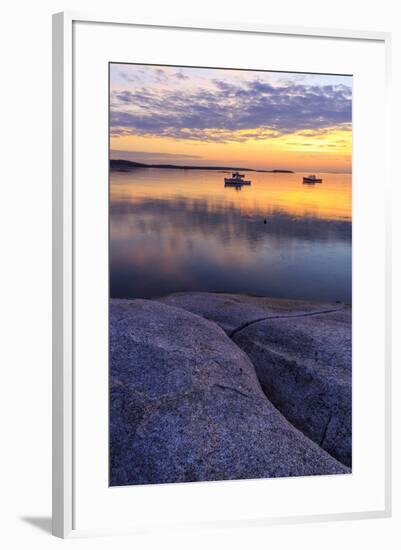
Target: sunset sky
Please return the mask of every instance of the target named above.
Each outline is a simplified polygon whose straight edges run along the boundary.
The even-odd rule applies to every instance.
[[[110,64],[110,141],[111,157],[132,160],[139,162],[196,165],[220,165],[267,169],[286,169],[311,172],[351,172],[352,121],[352,76],[313,75],[270,72],[116,64]]]

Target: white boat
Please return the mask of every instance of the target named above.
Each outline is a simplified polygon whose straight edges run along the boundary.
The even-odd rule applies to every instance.
[[[305,176],[303,178],[303,183],[310,184],[319,183],[323,182],[321,178],[317,178],[316,176],[312,174],[313,175]]]
[[[244,179],[245,175],[238,173],[240,172],[234,172],[230,178],[224,178],[225,185],[227,186],[232,185],[234,186],[251,185],[251,180],[246,180]]]

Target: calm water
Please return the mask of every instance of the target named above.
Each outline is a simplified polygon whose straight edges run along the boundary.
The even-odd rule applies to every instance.
[[[224,174],[220,172],[152,169],[136,169],[129,172],[111,172],[110,233],[110,274],[111,298],[148,298],[186,290],[233,292],[301,299],[351,301],[351,174],[322,174],[323,184],[302,185],[302,174],[277,174],[247,173],[246,179],[252,179],[252,185],[239,190],[224,187]]]

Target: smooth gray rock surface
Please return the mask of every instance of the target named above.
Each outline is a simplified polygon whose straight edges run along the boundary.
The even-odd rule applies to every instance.
[[[252,297],[240,295],[205,293],[178,293],[162,298],[163,302],[184,308],[215,322],[225,330],[235,343],[245,351],[253,364],[264,392],[269,399],[285,416],[295,426],[339,460],[348,466],[352,464],[352,396],[351,307],[338,303],[325,303]]]
[[[350,307],[341,311],[308,317],[267,320],[251,325],[235,334],[232,340],[246,352],[253,364],[264,392],[275,406],[283,413],[290,422],[340,461],[351,467],[352,463],[352,399],[351,316]]]
[[[116,485],[175,482],[349,473],[348,469],[289,423],[267,399],[261,388],[252,364],[243,351],[235,345],[217,325],[187,311],[149,300],[112,300],[110,314],[110,459],[110,483]]]
[[[204,292],[180,292],[156,299],[161,302],[172,306],[179,307],[213,321],[220,325],[230,337],[234,331],[239,330],[247,324],[269,317],[282,316],[293,316],[328,311],[341,308],[341,304],[335,303],[313,302],[294,300],[289,300],[233,294]]]

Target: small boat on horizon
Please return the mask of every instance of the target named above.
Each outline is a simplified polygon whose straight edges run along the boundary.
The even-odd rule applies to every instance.
[[[303,183],[305,184],[309,184],[322,183],[323,180],[321,178],[317,178],[315,175],[311,174],[311,175],[303,177]]]
[[[226,178],[224,178],[225,185],[228,186],[232,185],[234,186],[251,185],[251,180],[245,180],[245,175],[238,172],[232,172],[232,177]]]

